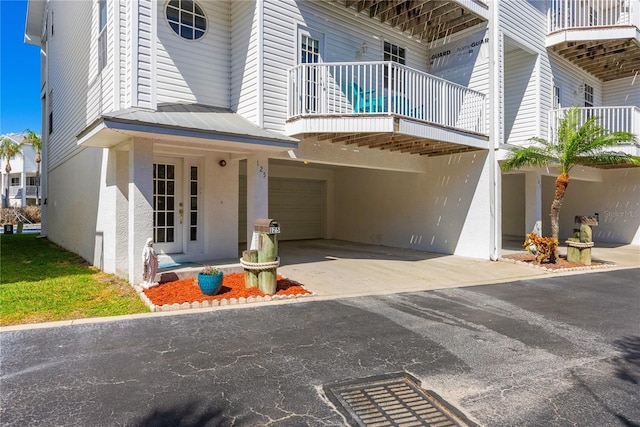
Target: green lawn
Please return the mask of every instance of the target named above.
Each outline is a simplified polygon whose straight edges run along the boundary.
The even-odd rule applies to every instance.
[[[104,273],[88,264],[78,256],[62,249],[45,239],[39,238],[34,234],[15,234],[11,235],[0,235],[0,326],[105,316],[112,316],[148,312],[149,310],[129,284],[116,276]]]

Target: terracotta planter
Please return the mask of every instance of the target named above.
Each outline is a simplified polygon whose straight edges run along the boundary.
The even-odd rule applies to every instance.
[[[216,295],[220,290],[222,286],[223,277],[223,273],[221,272],[215,275],[206,275],[198,272],[198,284],[203,294],[208,295]]]

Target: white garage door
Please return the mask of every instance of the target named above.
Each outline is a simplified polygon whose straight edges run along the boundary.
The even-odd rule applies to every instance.
[[[276,178],[269,178],[269,217],[279,221],[282,233],[278,236],[279,240],[293,240],[323,238],[324,234],[325,212],[325,181]],[[246,241],[246,176],[240,176],[239,211],[240,215],[239,228],[239,241]]]

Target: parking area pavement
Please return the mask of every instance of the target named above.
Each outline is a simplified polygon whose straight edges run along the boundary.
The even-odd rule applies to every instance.
[[[388,294],[313,300],[283,305],[258,305],[229,310],[207,310],[176,315],[153,314],[98,323],[36,329],[4,330],[0,335],[0,424],[4,426],[114,426],[199,425],[222,426],[336,426],[350,423],[325,393],[326,384],[404,371],[418,379],[422,387],[435,392],[473,421],[485,426],[631,426],[640,424],[640,364],[637,357],[640,344],[640,269],[629,268],[576,275],[545,275],[505,283]],[[390,279],[379,277],[377,284],[391,283]]]

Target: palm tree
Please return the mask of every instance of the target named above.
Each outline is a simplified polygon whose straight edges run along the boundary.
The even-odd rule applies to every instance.
[[[14,157],[21,154],[21,148],[24,143],[18,143],[9,138],[4,137],[0,143],[0,158],[6,160],[5,170],[6,172],[6,182],[4,204],[5,202],[5,207],[8,207],[9,187],[9,175],[12,169],[11,167],[10,160]]]
[[[640,165],[640,157],[619,152],[605,151],[604,149],[626,143],[632,143],[637,144],[634,134],[627,132],[611,132],[598,124],[599,118],[595,116],[589,117],[581,125],[580,111],[579,107],[573,105],[559,123],[556,144],[541,138],[536,137],[529,139],[539,144],[525,147],[511,147],[509,153],[501,166],[504,171],[516,169],[526,166],[543,167],[551,165],[556,166],[560,169],[560,175],[556,178],[555,189],[555,194],[551,207],[551,224],[552,238],[558,240],[559,230],[559,214],[562,203],[569,181],[569,172],[576,165],[592,166],[603,165],[623,164]]]
[[[35,161],[37,166],[36,171],[36,204],[40,205],[39,204],[40,171],[41,154],[42,146],[42,141],[40,136],[36,133],[30,129],[26,129],[23,138],[22,143],[27,143],[32,145],[36,151],[35,156]]]

